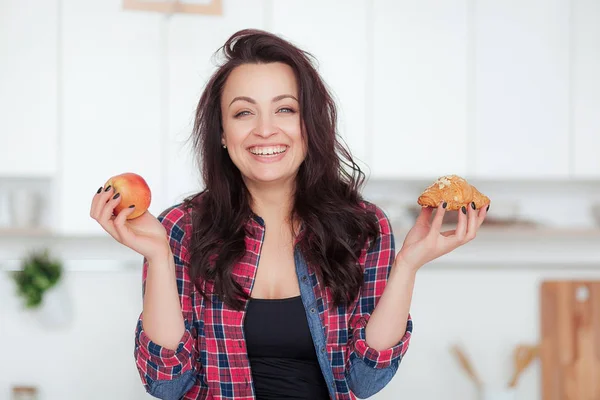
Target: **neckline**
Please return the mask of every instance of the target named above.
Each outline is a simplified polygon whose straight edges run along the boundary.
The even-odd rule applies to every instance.
[[[301,298],[301,295],[297,295],[295,296],[284,298],[275,298],[271,299],[269,298],[256,298],[252,297],[251,296],[250,301],[255,302],[267,303],[288,302],[296,300]]]

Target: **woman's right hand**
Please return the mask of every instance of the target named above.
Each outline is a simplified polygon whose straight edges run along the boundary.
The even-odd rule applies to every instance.
[[[133,207],[123,209],[115,217],[114,208],[120,203],[121,198],[118,193],[114,193],[114,189],[110,186],[107,191],[105,187],[94,195],[91,205],[90,216],[100,224],[104,230],[110,234],[115,240],[137,252],[149,260],[168,256],[170,252],[169,242],[166,231],[161,222],[148,211],[136,218],[131,220],[125,218],[134,211]]]

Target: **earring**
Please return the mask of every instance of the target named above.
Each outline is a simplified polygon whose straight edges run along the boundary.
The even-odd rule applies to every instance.
[[[225,145],[223,145],[224,150],[227,146]]]

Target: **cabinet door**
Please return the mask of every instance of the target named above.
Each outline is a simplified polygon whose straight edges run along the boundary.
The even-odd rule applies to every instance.
[[[573,130],[573,136],[574,152],[573,156],[574,176],[584,178],[600,178],[600,37],[600,3],[596,0],[581,0],[572,2],[573,11],[572,24],[573,40],[572,58]]]
[[[15,0],[0,0],[0,171],[0,176],[35,177],[52,177],[57,168],[57,103],[57,64],[58,0],[34,0],[26,2]]]
[[[264,29],[263,21],[265,13],[262,0],[231,0],[223,3],[223,15],[219,16],[185,15],[177,14],[171,17],[168,24],[166,39],[168,57],[166,62],[168,99],[168,105],[166,112],[168,123],[165,145],[166,200],[168,204],[179,202],[185,197],[198,191],[203,187],[199,170],[194,158],[190,138],[194,122],[196,107],[205,85],[215,69],[215,62],[220,62],[221,58],[214,59],[214,54],[232,34],[241,29],[252,28]]]
[[[367,146],[367,133],[370,129],[367,125],[367,89],[366,82],[369,62],[367,36],[368,0],[348,0],[341,8],[339,1],[331,0],[272,1],[272,31],[289,40],[314,56],[318,71],[330,89],[338,108],[338,132],[361,168],[369,164]]]
[[[472,148],[475,159],[475,174],[480,178],[563,178],[568,176],[569,168],[569,1],[522,0],[516,1],[477,0],[473,11],[474,35],[474,79],[475,95],[474,102],[475,134]]]
[[[122,11],[120,0],[62,0],[62,86],[63,106],[61,112],[63,121],[62,144],[62,162],[60,174],[60,230],[64,233],[103,233],[96,222],[89,218],[89,206],[96,189],[113,175],[129,171],[143,175],[153,191],[151,210],[155,214],[164,207],[162,142],[161,131],[162,116],[161,103],[162,98],[160,61],[164,54],[161,50],[161,21],[164,17],[156,13]]]
[[[430,178],[445,174],[465,174],[467,170],[467,15],[467,0],[437,1],[375,0],[372,27],[374,34],[373,72],[366,83],[373,86],[373,93],[367,94],[369,111],[373,118],[368,138],[370,144],[372,171],[374,177],[393,178]]]

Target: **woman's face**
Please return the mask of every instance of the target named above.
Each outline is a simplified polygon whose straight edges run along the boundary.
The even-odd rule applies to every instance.
[[[234,69],[226,81],[221,98],[221,104],[223,131],[222,143],[227,146],[228,153],[234,164],[238,167],[247,183],[256,184],[278,182],[285,183],[293,180],[306,154],[306,147],[301,134],[301,122],[298,98],[298,87],[293,70],[288,65],[281,63],[245,64]]]

